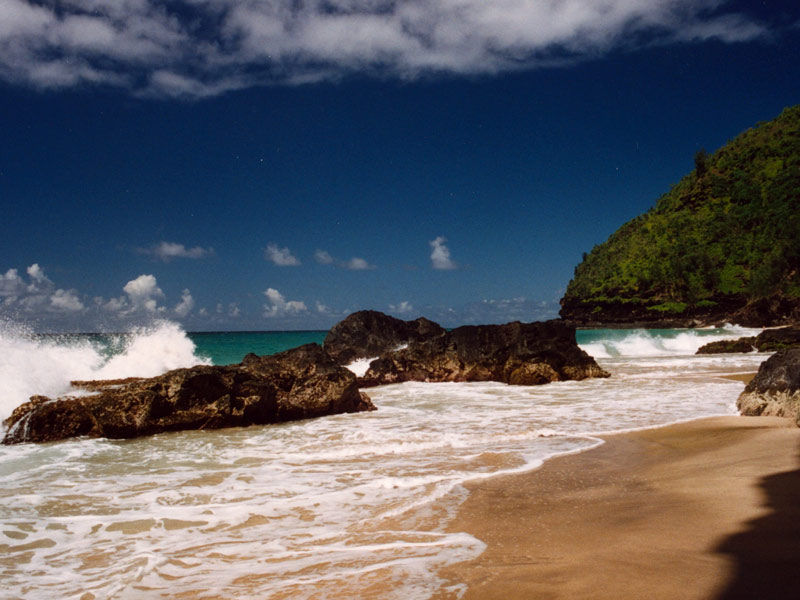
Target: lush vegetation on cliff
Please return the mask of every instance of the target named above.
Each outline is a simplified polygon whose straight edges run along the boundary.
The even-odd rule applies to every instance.
[[[773,295],[800,299],[800,105],[787,109],[777,118],[748,130],[711,155],[701,151],[695,157],[695,169],[656,202],[651,210],[625,224],[604,243],[595,247],[576,268],[561,305],[567,307],[585,307],[589,312],[602,313],[612,306],[627,305],[640,313],[674,315],[708,308],[733,300],[738,304]]]

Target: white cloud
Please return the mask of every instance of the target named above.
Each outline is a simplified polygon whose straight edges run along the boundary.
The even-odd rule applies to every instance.
[[[50,305],[58,311],[73,312],[77,312],[84,309],[84,305],[73,290],[69,290],[57,289],[50,298]]]
[[[291,252],[288,247],[280,248],[275,243],[270,243],[265,250],[265,258],[278,266],[298,266],[302,263]]]
[[[4,275],[0,276],[0,296],[7,298],[14,298],[24,293],[27,287],[23,279],[19,275],[17,269],[9,269]]]
[[[331,264],[335,262],[335,260],[327,251],[321,250],[317,250],[314,256],[316,261],[320,264]]]
[[[201,247],[187,248],[182,244],[171,242],[163,241],[149,248],[144,249],[140,249],[140,253],[151,255],[165,262],[175,258],[181,258],[200,259],[212,255],[214,252],[213,248],[206,249]]]
[[[277,290],[269,287],[264,293],[270,303],[264,305],[264,317],[269,318],[280,317],[299,314],[308,310],[304,302],[294,300],[286,301],[283,295]]]
[[[0,275],[0,299],[2,299],[2,307],[6,309],[15,308],[35,317],[56,314],[77,313],[86,309],[76,290],[56,289],[53,283],[38,264],[34,263],[27,268],[26,272],[29,278],[27,282],[19,273],[17,269],[10,269],[4,274]]]
[[[357,72],[408,79],[431,73],[480,74],[569,64],[620,48],[716,39],[729,44],[767,36],[767,26],[744,13],[746,4],[736,13],[725,0],[492,0],[310,0],[303,2],[248,0],[180,0],[166,4],[157,0],[100,1],[92,0],[34,3],[21,0],[4,0],[0,5],[0,79],[47,88],[71,87],[86,84],[109,85],[129,89],[139,95],[206,97],[254,85],[314,82]]]
[[[374,266],[368,263],[365,259],[357,257],[353,257],[348,261],[344,264],[345,268],[352,270],[370,270],[375,268]]]
[[[175,307],[174,310],[175,313],[178,317],[183,318],[187,316],[191,311],[194,307],[195,303],[189,289],[184,289],[182,293],[181,300]]]
[[[389,305],[390,311],[397,314],[405,314],[409,313],[413,311],[413,307],[409,301],[403,301],[396,305]]]
[[[45,275],[44,272],[38,264],[39,263],[35,263],[27,268],[27,272],[30,277],[36,282],[41,284],[49,281]]]
[[[430,257],[432,265],[432,268],[439,270],[451,270],[457,268],[457,264],[450,258],[450,250],[445,244],[446,238],[440,236],[429,242],[432,249]]]
[[[157,299],[164,296],[162,290],[158,287],[156,278],[152,275],[144,274],[130,281],[123,287],[123,291],[127,294],[130,304],[130,310],[127,312],[139,311],[143,311],[151,313],[160,312],[165,308],[157,306]]]
[[[112,298],[110,299],[102,305],[104,309],[110,312],[114,313],[118,313],[123,311],[126,307],[127,303],[123,296],[119,298]]]

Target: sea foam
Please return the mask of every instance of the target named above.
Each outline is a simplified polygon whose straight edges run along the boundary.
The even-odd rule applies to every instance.
[[[700,347],[708,343],[728,339],[757,335],[762,330],[730,325],[726,325],[720,328],[659,330],[600,330],[583,332],[579,331],[577,335],[579,346],[595,358],[684,356],[694,355]],[[601,339],[593,339],[596,334],[603,334]]]
[[[125,333],[96,336],[51,335],[45,336],[34,335],[23,326],[8,322],[0,324],[0,419],[6,419],[16,407],[25,402],[33,395],[59,396],[71,391],[71,380],[111,379],[136,376],[145,377],[155,376],[171,369],[199,364],[210,364],[209,360],[195,354],[195,346],[178,324],[167,321],[159,321],[147,327],[139,327]]]

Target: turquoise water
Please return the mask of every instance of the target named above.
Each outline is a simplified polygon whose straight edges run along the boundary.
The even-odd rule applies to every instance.
[[[189,337],[196,346],[196,355],[209,358],[213,364],[218,365],[240,363],[245,355],[252,352],[258,355],[269,355],[302,345],[310,343],[322,344],[327,333],[326,331],[270,331],[266,332],[210,332],[188,333]]]

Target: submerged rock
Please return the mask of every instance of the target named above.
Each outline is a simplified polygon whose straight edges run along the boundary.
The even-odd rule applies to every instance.
[[[331,329],[324,340],[324,349],[340,364],[348,364],[356,359],[376,357],[409,343],[439,337],[445,334],[446,330],[436,323],[423,317],[410,321],[404,321],[377,311],[364,310],[350,315]]]
[[[795,347],[800,347],[800,327],[796,326],[787,327],[765,330],[758,335],[739,338],[735,340],[724,340],[708,343],[698,349],[696,354],[733,353],[746,353],[755,351],[762,352],[773,352],[783,349]]]
[[[131,438],[163,432],[190,429],[206,429],[274,423],[341,413],[349,413],[376,409],[367,395],[359,392],[356,378],[351,372],[339,365],[317,344],[309,344],[271,356],[247,355],[240,364],[225,366],[200,366],[174,370],[153,378],[84,382],[75,382],[76,386],[95,392],[84,396],[70,396],[54,399],[36,396],[17,408],[4,423],[8,430],[2,443],[43,442],[81,436],[117,438]]]
[[[792,348],[779,351],[761,364],[757,374],[748,384],[737,400],[737,407],[743,415],[754,416],[761,415],[791,417],[800,427],[800,348]]]
[[[577,345],[574,328],[559,320],[545,322],[527,323],[514,322],[502,325],[463,326],[430,339],[410,343],[407,348],[383,354],[380,358],[372,362],[364,377],[359,380],[364,387],[408,381],[455,382],[493,381],[521,385],[535,385],[564,380],[578,380],[590,377],[609,377],[608,373],[598,366],[594,359]]]

